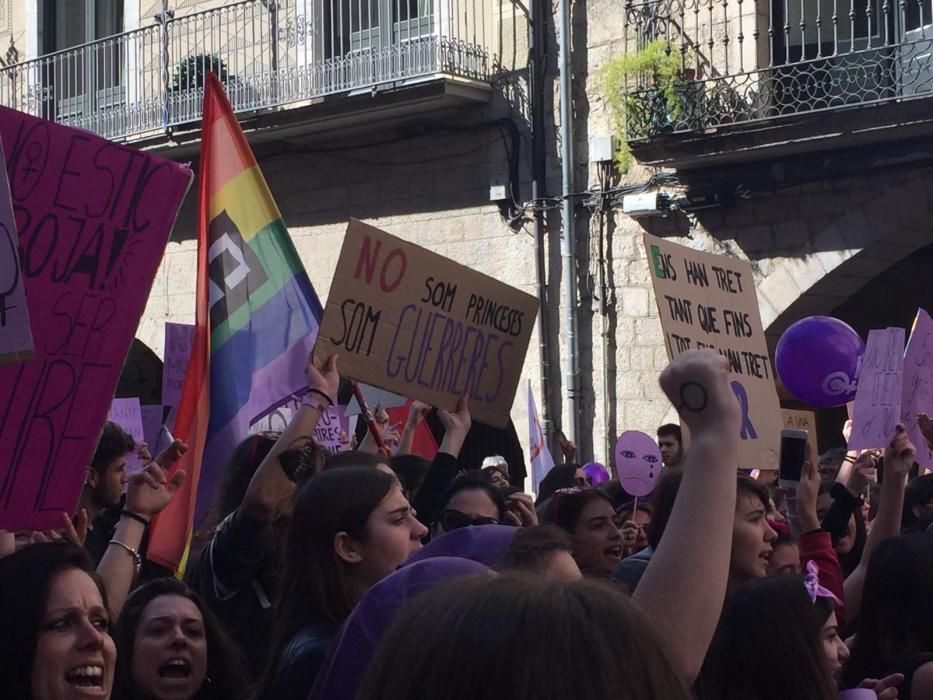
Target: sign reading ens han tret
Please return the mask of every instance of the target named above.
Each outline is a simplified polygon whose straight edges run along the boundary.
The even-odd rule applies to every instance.
[[[777,469],[782,420],[772,367],[762,326],[751,265],[735,258],[704,253],[646,234],[645,242],[661,322],[669,357],[674,357],[687,350],[704,348],[716,351],[728,360],[732,377],[731,386],[741,407],[742,421],[740,431],[739,468]]]
[[[27,362],[0,368],[0,528],[19,530],[57,528],[62,512],[72,512],[161,259],[177,212],[193,176],[186,166],[107,141],[84,131],[65,127],[0,107],[0,129],[10,187],[36,356]]]
[[[349,225],[329,294],[315,352],[317,360],[337,351],[341,375],[426,402],[439,408],[454,409],[459,396],[467,394],[474,419],[498,427],[506,426],[538,308],[537,298],[375,228],[354,220]]]

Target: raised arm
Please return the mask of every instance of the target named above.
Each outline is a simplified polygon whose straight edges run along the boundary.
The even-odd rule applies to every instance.
[[[416,400],[411,403],[405,426],[399,443],[398,454],[411,454],[415,431],[430,411],[431,407],[427,404]]]
[[[843,583],[843,575],[837,554],[833,548],[830,535],[822,529],[817,513],[817,502],[820,484],[820,476],[817,468],[818,457],[814,443],[811,439],[807,445],[807,457],[801,471],[801,477],[796,494],[797,521],[799,526],[798,537],[801,570],[805,570],[808,562],[813,561],[818,566],[821,583],[837,597],[834,606],[841,626],[845,617]]]
[[[308,381],[308,391],[302,404],[262,462],[250,481],[242,505],[243,513],[253,521],[267,522],[273,520],[279,511],[291,498],[296,486],[288,477],[279,464],[279,455],[302,438],[310,438],[324,411],[335,402],[339,385],[339,375],[337,369],[337,355],[331,355],[325,361],[322,367],[318,368],[310,356],[306,369],[306,377]]]
[[[142,471],[131,476],[127,488],[126,503],[112,538],[96,570],[105,584],[111,616],[115,619],[118,615],[141,565],[141,557],[139,551],[148,522],[168,505],[177,489],[183,483],[186,473],[179,469],[169,480],[166,476],[166,470],[187,449],[184,444],[177,440]]]
[[[686,457],[681,486],[663,537],[633,595],[633,602],[646,612],[660,638],[669,650],[674,667],[687,683],[692,683],[698,674],[718,622],[725,597],[730,561],[736,494],[740,416],[738,403],[729,383],[727,360],[711,351],[687,351],[676,357],[660,375],[661,386],[691,431],[691,445]]]
[[[871,556],[875,548],[884,540],[898,535],[900,531],[905,490],[909,472],[915,460],[916,451],[903,425],[897,424],[895,438],[885,451],[883,464],[884,474],[877,513],[857,567],[846,579],[844,583],[846,613],[849,619],[855,619],[860,611],[865,577]]]
[[[459,399],[456,412],[442,410],[438,411],[438,415],[445,429],[441,444],[437,453],[429,468],[421,487],[415,497],[413,505],[421,522],[426,525],[430,525],[436,517],[441,498],[448,487],[456,477],[458,470],[458,456],[472,424],[467,398],[464,396]]]

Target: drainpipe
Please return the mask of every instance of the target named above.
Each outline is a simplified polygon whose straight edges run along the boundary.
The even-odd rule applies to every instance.
[[[529,22],[529,65],[530,101],[532,136],[531,150],[532,168],[532,198],[537,204],[534,211],[534,251],[536,274],[537,293],[539,300],[539,375],[541,390],[541,409],[540,420],[545,444],[550,446],[551,440],[549,374],[549,342],[550,336],[547,303],[547,282],[546,278],[544,209],[540,204],[546,193],[545,88],[545,77],[547,58],[546,18],[550,12],[550,0],[531,0]]]
[[[570,196],[574,191],[573,106],[572,101],[571,48],[571,0],[559,0],[560,112],[560,129],[562,172],[562,234],[561,243],[562,275],[561,284],[562,328],[567,350],[562,359],[563,385],[569,419],[564,427],[565,436],[572,442],[577,443],[579,416],[577,389],[578,376],[576,278],[574,207]]]

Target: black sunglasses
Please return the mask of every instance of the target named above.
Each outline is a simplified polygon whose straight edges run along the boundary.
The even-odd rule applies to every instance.
[[[448,532],[457,529],[473,526],[496,524],[500,524],[499,520],[495,518],[484,517],[472,518],[458,510],[447,509],[441,512],[438,521],[444,530]]]

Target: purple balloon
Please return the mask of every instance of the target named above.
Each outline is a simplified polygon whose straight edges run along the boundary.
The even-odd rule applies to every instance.
[[[587,463],[583,468],[584,474],[589,478],[590,482],[594,487],[605,482],[609,481],[610,477],[608,471],[604,465],[596,462]]]
[[[857,332],[841,320],[825,316],[813,316],[801,320],[790,326],[781,337],[776,348],[775,363],[777,373],[790,393],[800,400],[816,407],[831,407],[843,405],[854,399],[865,345]]]

